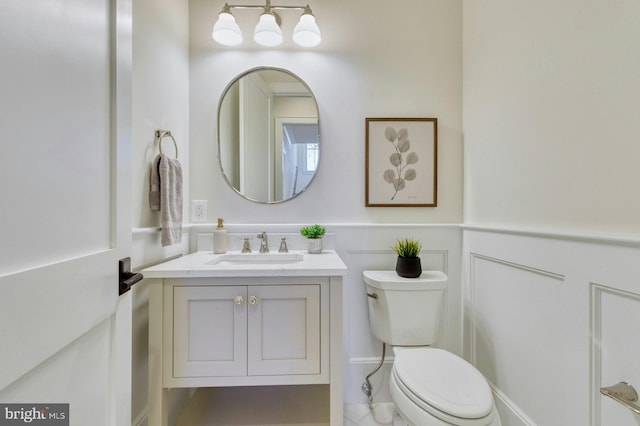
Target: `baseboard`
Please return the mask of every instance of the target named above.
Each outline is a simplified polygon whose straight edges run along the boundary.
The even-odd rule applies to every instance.
[[[511,400],[502,392],[489,382],[491,388],[494,395],[494,400],[500,416],[502,425],[517,426],[537,426],[537,424],[531,419]]]
[[[137,415],[135,419],[132,420],[132,426],[147,426],[148,424],[148,418],[149,416],[148,407],[145,407],[145,409]]]
[[[362,390],[362,386],[365,382],[365,378],[380,364],[380,357],[354,357],[349,359],[348,363],[349,367],[345,370],[346,376],[344,377],[345,383],[344,404],[359,404],[367,402],[367,396]],[[372,387],[372,396],[375,403],[391,402],[391,397],[388,390],[388,380],[393,361],[392,355],[387,354],[382,368],[370,377],[370,383]]]

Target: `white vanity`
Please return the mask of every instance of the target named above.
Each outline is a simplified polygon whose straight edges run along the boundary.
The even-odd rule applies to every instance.
[[[167,393],[169,388],[299,385],[328,385],[331,425],[342,425],[342,321],[343,277],[348,270],[336,252],[327,250],[318,255],[304,252],[242,254],[237,252],[219,255],[208,252],[198,252],[143,270],[144,278],[149,279],[149,425],[167,425]]]

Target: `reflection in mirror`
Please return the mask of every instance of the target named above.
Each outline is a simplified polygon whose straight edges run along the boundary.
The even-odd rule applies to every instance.
[[[260,68],[247,71],[232,81],[221,96],[218,113],[218,156],[221,169],[226,180],[235,191],[247,199],[264,203],[275,203],[285,201],[298,195],[309,186],[318,168],[320,153],[319,122],[316,100],[307,85],[296,76],[285,70],[273,68]]]

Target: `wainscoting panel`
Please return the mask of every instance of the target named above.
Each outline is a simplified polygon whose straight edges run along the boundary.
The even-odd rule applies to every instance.
[[[560,357],[566,357],[564,352],[548,350],[549,347],[566,348],[568,338],[565,325],[571,322],[571,312],[567,311],[562,303],[568,291],[563,275],[472,253],[471,258],[471,304],[476,314],[471,319],[472,362],[480,369],[489,381],[500,384],[500,389],[518,406],[529,406],[537,411],[561,409],[564,399],[552,400],[554,407],[536,407],[545,401],[530,396],[547,392],[552,382],[565,379],[564,365],[555,361]],[[522,383],[527,383],[526,388],[518,385]],[[546,424],[541,418],[539,424]]]
[[[625,425],[633,425],[640,424],[640,416],[610,398],[603,398],[599,391],[600,387],[614,385],[622,381],[629,383],[640,392],[640,294],[623,291],[592,283],[592,355],[592,395],[593,405],[592,426]]]
[[[639,426],[640,417],[609,398],[600,396],[599,387],[627,380],[640,389],[640,241],[609,239],[584,235],[575,236],[475,228],[463,230],[463,270],[462,281],[464,324],[464,354],[490,380],[504,426],[538,425],[543,426],[589,425],[594,426]]]
[[[148,415],[148,295],[148,280],[144,280],[133,287],[132,340],[132,426],[146,426]],[[182,243],[165,247],[161,247],[161,233],[160,228],[135,228],[132,233],[132,260],[133,270],[138,271],[147,267],[188,253],[189,241],[188,229],[184,230]],[[173,423],[190,397],[188,389],[176,389],[169,393],[169,401]]]

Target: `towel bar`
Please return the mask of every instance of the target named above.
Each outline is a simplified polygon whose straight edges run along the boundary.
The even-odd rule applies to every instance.
[[[176,141],[172,135],[171,131],[165,130],[161,130],[157,129],[156,131],[155,129],[155,137],[158,141],[158,145],[160,153],[163,154],[162,147],[162,141],[164,137],[170,137],[173,142],[174,147],[175,151],[175,157],[177,160],[178,156],[178,147]]]
[[[636,413],[640,415],[640,407],[634,402],[638,402],[638,395],[634,387],[625,382],[620,382],[614,385],[606,387],[602,387],[600,390],[601,394],[609,397]]]

